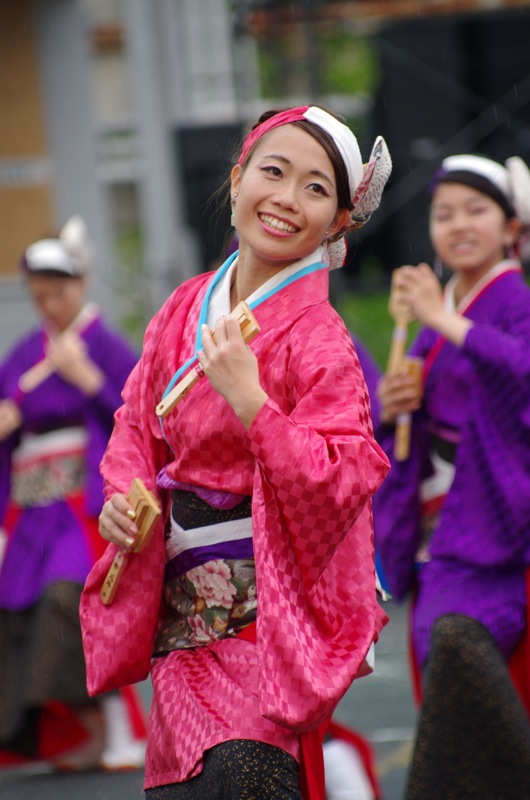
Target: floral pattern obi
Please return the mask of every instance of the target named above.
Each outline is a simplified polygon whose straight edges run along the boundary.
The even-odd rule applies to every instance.
[[[13,502],[22,507],[44,505],[65,499],[83,491],[85,464],[86,430],[77,427],[24,436],[18,448],[14,451],[12,459],[12,483],[11,494]]]
[[[167,609],[166,618],[155,640],[154,655],[160,655],[171,650],[207,645],[226,637],[235,635],[247,625],[256,620],[257,610],[256,576],[252,540],[251,498],[246,498],[235,507],[227,511],[214,508],[191,492],[179,491],[173,493],[171,521],[166,537],[166,560],[164,594]]]

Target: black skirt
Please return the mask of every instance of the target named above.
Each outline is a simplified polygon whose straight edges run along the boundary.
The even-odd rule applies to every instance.
[[[203,768],[200,774],[182,783],[165,785],[146,790],[146,800],[230,800],[302,800],[299,785],[299,768],[295,759],[289,754],[281,749],[262,742],[247,740],[232,740],[213,747],[204,753]]]
[[[79,604],[82,586],[69,580],[50,585],[38,602],[30,608],[19,612],[0,610],[0,748],[14,750],[27,757],[35,756],[36,734],[40,708],[51,701],[59,701],[71,707],[95,703],[88,695],[86,687],[86,673],[79,617]]]

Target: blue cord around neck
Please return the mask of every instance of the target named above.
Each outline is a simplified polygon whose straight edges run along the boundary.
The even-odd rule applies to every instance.
[[[181,377],[197,360],[196,352],[202,348],[202,325],[206,324],[211,294],[218,283],[225,276],[233,262],[238,255],[239,250],[230,255],[214,276],[206,291],[201,307],[196,335],[195,354],[183,365],[176,371],[163,394],[163,399],[172,389]],[[304,267],[291,275],[272,289],[249,303],[249,307],[253,309],[287,286],[305,276],[322,269],[327,269],[327,265],[320,260]]]

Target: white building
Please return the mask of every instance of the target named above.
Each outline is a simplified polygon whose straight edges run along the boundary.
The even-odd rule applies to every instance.
[[[216,156],[208,132],[233,135],[252,113],[256,93],[253,46],[249,40],[239,39],[237,54],[232,44],[229,2],[222,0],[20,0],[0,6],[0,212],[0,356],[33,319],[20,279],[17,262],[26,245],[60,228],[72,213],[82,214],[98,251],[90,293],[111,320],[142,335],[144,323],[178,283],[205,268],[204,248],[183,197],[185,179],[194,181],[193,154],[202,141],[210,156],[203,161],[209,170]],[[210,185],[206,174],[203,189]]]

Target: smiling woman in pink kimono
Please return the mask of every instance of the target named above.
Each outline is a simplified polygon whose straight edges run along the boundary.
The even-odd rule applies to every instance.
[[[391,166],[384,142],[378,139],[365,169],[354,134],[334,115],[312,106],[265,114],[248,136],[231,174],[231,201],[240,247],[216,272],[194,277],[176,290],[148,327],[142,357],[128,382],[102,466],[108,498],[100,518],[100,533],[112,543],[102,565],[107,568],[117,547],[131,548],[137,531],[126,496],[133,477],[140,477],[157,495],[166,511],[164,530],[157,530],[148,548],[129,560],[144,605],[156,614],[163,596],[152,647],[153,697],[144,783],[148,798],[323,798],[323,786],[302,765],[309,734],[324,726],[353,679],[366,670],[366,658],[386,619],[376,599],[371,498],[387,473],[388,461],[374,439],[366,386],[349,333],[328,300],[328,268],[343,263],[343,233],[363,223],[377,206]],[[154,410],[183,374],[194,368],[203,377],[168,415],[159,419]],[[248,347],[230,311],[245,298],[260,325],[260,333]],[[160,564],[153,580],[145,580],[147,564]]]

